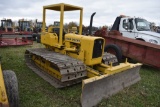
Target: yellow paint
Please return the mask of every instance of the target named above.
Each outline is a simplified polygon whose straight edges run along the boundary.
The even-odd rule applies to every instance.
[[[109,75],[115,74],[119,72],[133,68],[133,67],[141,65],[142,64],[131,64],[126,61],[126,62],[116,66],[113,66],[112,63],[110,65],[106,65],[102,63],[102,57],[104,52],[103,52],[105,44],[105,40],[101,37],[86,36],[82,35],[82,26],[83,12],[83,8],[81,7],[71,5],[62,3],[58,4],[56,4],[45,6],[43,8],[43,31],[41,35],[41,43],[43,44],[49,49],[56,52],[67,55],[80,60],[83,61],[86,66],[87,66],[88,76],[90,78],[92,77],[91,81],[92,80],[96,80],[98,76],[98,78],[104,78],[108,76]],[[64,12],[69,11],[75,11],[73,10],[78,10],[80,11],[79,26],[79,34],[71,33],[65,33],[63,29]],[[59,33],[54,32],[57,28],[50,26],[47,33],[45,30],[45,26],[46,10],[60,11],[60,20]],[[95,57],[95,55],[97,51],[94,51],[95,48],[95,50],[100,49],[101,54]],[[59,73],[57,74],[58,71],[50,70],[52,71],[57,75],[60,77],[62,75]],[[42,68],[45,67],[45,69],[50,69],[49,66],[46,66],[42,64],[41,65]],[[98,47],[97,46],[97,45],[96,43],[102,44]],[[38,63],[41,63],[37,60],[34,60]]]
[[[77,27],[73,27],[70,29],[68,29],[68,33],[72,33],[76,34],[77,32]]]
[[[123,63],[118,66],[115,67],[117,68],[112,67],[115,69],[109,69],[111,70],[102,75],[98,76],[91,77],[88,79],[83,80],[82,83],[82,90],[84,86],[84,85],[95,81],[100,80],[104,78],[106,78],[111,75],[115,75],[117,73],[122,72],[126,70],[133,69],[131,68],[137,67],[143,65],[141,63],[133,64],[128,63],[128,65],[125,65],[125,63]],[[91,73],[90,70],[89,72]],[[137,71],[132,71],[135,72]]]
[[[89,78],[97,76],[100,76],[101,74],[95,70],[89,67],[87,67],[87,72],[88,70],[87,75]]]
[[[61,80],[62,77],[61,76],[60,72],[56,70],[51,67],[51,62],[50,62],[39,57],[33,55],[32,58],[32,59],[36,64],[38,66],[49,74],[58,79]]]
[[[9,105],[7,96],[5,87],[3,75],[1,67],[1,63],[0,65],[0,103],[4,104],[5,105]]]

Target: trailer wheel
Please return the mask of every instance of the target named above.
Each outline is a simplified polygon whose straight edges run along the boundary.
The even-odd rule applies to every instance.
[[[6,91],[10,107],[18,107],[19,101],[18,88],[18,84],[16,75],[13,71],[9,70],[4,70],[3,73],[4,81],[6,89]]]
[[[118,60],[118,62],[121,62],[122,58],[122,51],[121,50],[117,45],[113,44],[108,44],[110,45],[106,45],[104,51],[112,54],[116,55],[116,56]]]

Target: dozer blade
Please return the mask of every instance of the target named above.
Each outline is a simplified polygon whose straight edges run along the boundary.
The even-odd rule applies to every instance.
[[[108,98],[112,95],[115,94],[126,87],[131,85],[137,82],[141,79],[139,74],[139,70],[141,66],[141,64],[137,65],[137,66],[127,70],[111,75],[107,75],[98,76],[83,80],[82,82],[82,86],[81,103],[82,107],[91,107],[96,105],[104,98]]]

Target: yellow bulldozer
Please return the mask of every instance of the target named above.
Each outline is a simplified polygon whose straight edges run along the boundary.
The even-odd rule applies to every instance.
[[[16,75],[13,71],[9,70],[3,70],[2,72],[1,66],[1,62],[0,64],[0,107],[18,107],[19,105],[19,101],[18,88],[18,84]]]
[[[25,58],[27,66],[30,68],[41,77],[52,85],[56,88],[61,88],[69,86],[77,83],[82,82],[82,86],[81,103],[82,107],[90,107],[94,106],[98,103],[104,98],[107,98],[121,90],[125,87],[129,86],[135,83],[140,80],[139,70],[142,64],[138,63],[134,64],[127,62],[127,60],[123,63],[119,63],[115,55],[110,54],[105,52],[104,51],[105,40],[100,37],[86,36],[82,35],[82,24],[83,8],[81,7],[68,4],[60,3],[61,4],[56,4],[45,6],[43,8],[43,24],[41,36],[41,43],[45,45],[46,48],[27,49],[25,53]],[[65,33],[63,28],[64,12],[67,11],[80,11],[79,27],[78,34],[72,33]],[[60,27],[52,27],[52,29],[49,28],[48,31],[45,30],[46,26],[45,27],[46,15],[46,10],[60,11]]]

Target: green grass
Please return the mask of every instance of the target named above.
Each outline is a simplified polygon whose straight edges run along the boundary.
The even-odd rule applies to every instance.
[[[11,47],[0,48],[0,55],[2,58],[2,69],[9,69],[15,71],[16,74],[18,79],[19,85],[20,107],[80,107],[81,84],[79,84],[69,87],[62,89],[56,89],[42,79],[38,76],[31,70],[25,65],[24,57],[24,53],[26,49],[31,48],[44,47],[44,46],[40,44],[34,43],[34,45],[33,46],[29,46]],[[97,107],[160,107],[160,71],[151,67],[146,66],[142,66],[140,73],[141,77],[141,81],[127,88],[126,88],[117,94],[112,96],[108,99],[107,100],[105,99],[101,101],[102,102],[97,105]]]

